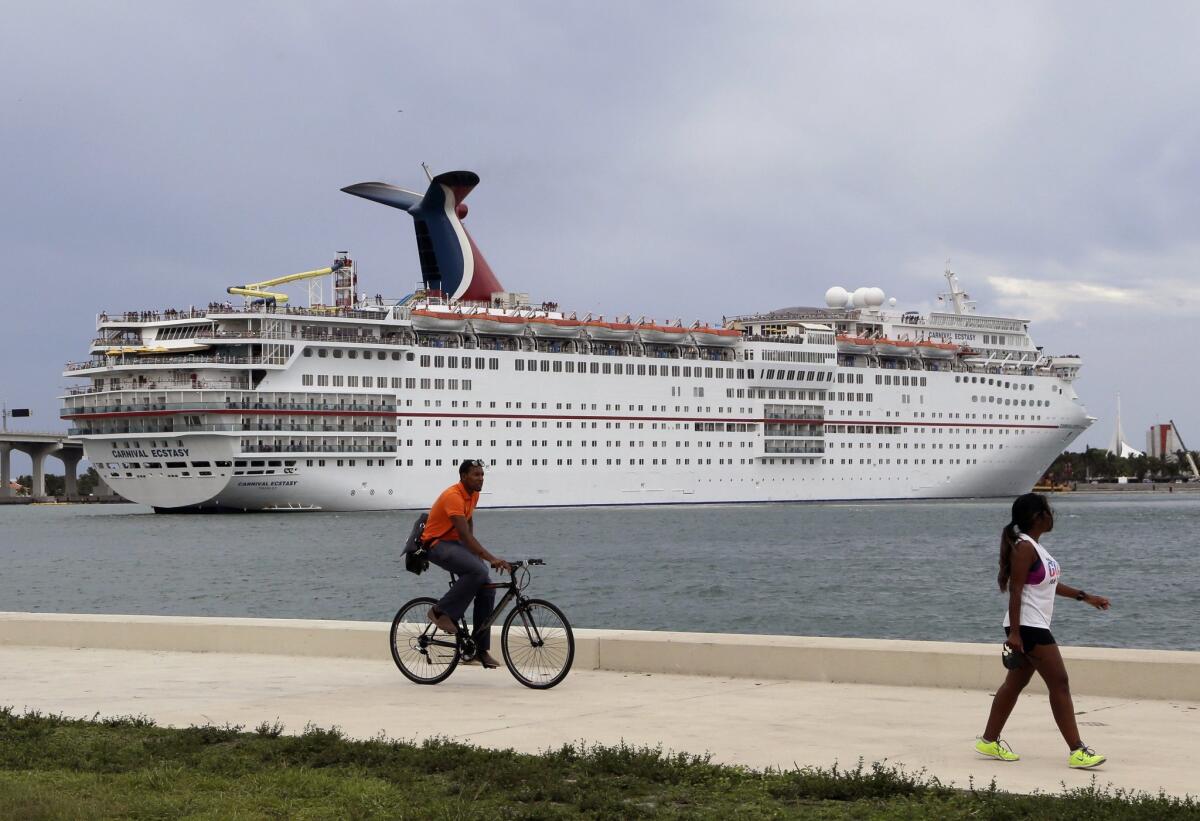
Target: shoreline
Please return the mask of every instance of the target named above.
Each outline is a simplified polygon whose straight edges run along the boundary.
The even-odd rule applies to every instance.
[[[902,640],[593,629],[576,628],[575,670],[853,684],[991,690],[1002,680],[999,645]],[[386,659],[389,623],[287,619],[101,615],[0,612],[0,646],[203,653],[226,653],[271,656],[373,660]],[[1200,651],[1063,647],[1075,693],[1114,698],[1200,701]],[[1046,692],[1036,676],[1028,692]]]

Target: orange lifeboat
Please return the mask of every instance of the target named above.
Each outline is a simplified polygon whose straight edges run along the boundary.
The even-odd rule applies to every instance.
[[[875,349],[878,354],[883,356],[898,357],[908,357],[914,355],[917,343],[906,340],[899,340],[883,338],[873,340]]]
[[[678,344],[684,340],[689,330],[681,327],[656,325],[652,323],[641,323],[636,326],[638,332],[644,341],[656,343],[671,344]]]
[[[449,311],[444,312],[425,309],[413,309],[410,314],[412,325],[418,330],[458,333],[466,330],[466,317],[460,314]]]
[[[510,335],[518,335],[523,333],[527,326],[527,322],[524,318],[502,314],[473,314],[469,318],[476,333]]]
[[[528,325],[535,335],[548,337],[567,338],[578,336],[583,323],[577,320],[559,319],[547,317],[530,317],[528,321]]]
[[[873,352],[874,348],[874,341],[868,338],[857,337],[844,334],[836,335],[836,344],[839,353],[856,354],[869,354]]]
[[[628,341],[634,338],[635,326],[628,323],[608,323],[600,321],[586,321],[581,324],[584,329],[593,339],[608,341]]]
[[[700,345],[721,346],[725,347],[736,345],[742,338],[742,333],[738,330],[727,328],[719,328],[701,327],[692,329],[693,338]]]
[[[954,357],[959,351],[959,346],[951,343],[944,343],[927,340],[916,344],[916,349],[919,355],[926,358],[943,359],[949,359]]]

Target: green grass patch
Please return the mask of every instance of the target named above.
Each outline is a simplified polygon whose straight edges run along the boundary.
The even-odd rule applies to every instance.
[[[440,740],[415,743],[385,738],[349,740],[337,729],[306,728],[298,734],[287,734],[279,724],[264,724],[249,732],[239,726],[158,727],[144,717],[78,719],[0,708],[0,819],[192,818],[197,819],[502,819],[629,818],[1014,819],[1194,819],[1200,816],[1200,803],[1158,795],[1124,793],[1096,786],[1049,795],[1016,795],[989,788],[954,788],[929,777],[882,765],[761,771],[714,764],[709,758],[648,748],[569,745],[537,755],[487,749]]]

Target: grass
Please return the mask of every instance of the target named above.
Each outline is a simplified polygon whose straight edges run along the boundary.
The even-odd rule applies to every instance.
[[[1093,786],[1052,795],[1013,795],[994,789],[955,789],[921,773],[908,773],[881,764],[766,772],[714,764],[707,758],[649,748],[568,745],[537,755],[491,750],[440,740],[413,743],[380,737],[361,741],[346,739],[339,730],[308,727],[298,734],[288,735],[280,724],[264,724],[249,732],[238,726],[196,726],[180,729],[160,728],[144,717],[76,719],[0,708],[0,819],[192,818],[197,819],[513,819],[601,818],[1042,819],[1163,819],[1200,817],[1200,803],[1160,795],[1134,794]]]

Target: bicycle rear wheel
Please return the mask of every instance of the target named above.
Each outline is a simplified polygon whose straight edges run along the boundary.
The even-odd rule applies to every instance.
[[[460,655],[455,636],[447,634],[428,621],[427,613],[437,600],[429,597],[420,597],[405,603],[399,610],[394,618],[390,633],[390,647],[393,660],[404,676],[415,683],[432,685],[441,682],[449,676],[458,664]]]
[[[503,656],[508,669],[519,682],[534,689],[548,689],[560,683],[566,676],[572,665],[575,645],[572,630],[565,616],[555,605],[541,599],[528,599],[509,613],[504,624],[501,639]]]

